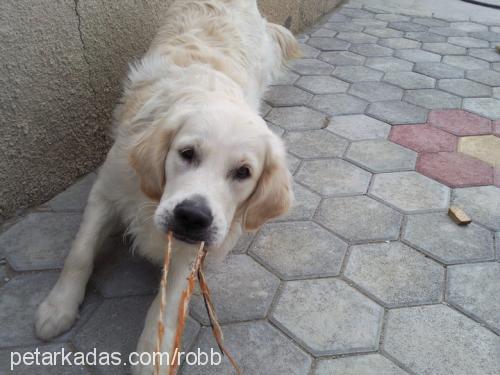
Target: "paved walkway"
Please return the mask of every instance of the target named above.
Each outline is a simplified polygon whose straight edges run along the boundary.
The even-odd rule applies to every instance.
[[[209,272],[209,280],[229,348],[247,375],[304,374],[327,375],[444,374],[500,374],[500,125],[500,82],[500,56],[492,48],[500,42],[500,18],[497,25],[408,16],[363,7],[353,1],[301,38],[305,58],[294,62],[291,70],[269,93],[264,113],[269,123],[286,141],[290,154],[290,167],[296,179],[297,206],[285,217],[264,227],[256,236],[244,237],[219,273]],[[10,350],[31,350],[38,345],[42,350],[117,351],[124,353],[134,350],[144,317],[157,285],[158,271],[145,262],[129,255],[119,234],[105,245],[111,250],[93,275],[79,321],[71,331],[49,344],[39,342],[33,334],[33,311],[52,286],[78,226],[87,192],[95,176],[91,174],[63,193],[6,228],[0,238],[0,312],[0,373],[9,365]],[[186,347],[206,349],[214,345],[200,296],[193,299],[185,341]],[[29,374],[123,374],[127,367],[88,366],[59,369],[26,367],[16,373]],[[474,221],[467,227],[456,226],[445,213],[451,204],[462,207]],[[184,367],[183,374],[231,374],[231,368],[226,364],[212,368]]]

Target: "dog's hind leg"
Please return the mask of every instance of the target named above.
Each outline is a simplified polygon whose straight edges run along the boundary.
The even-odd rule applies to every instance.
[[[87,282],[92,272],[94,259],[104,240],[113,230],[116,217],[112,205],[101,193],[101,181],[98,179],[91,190],[80,228],[67,258],[60,276],[57,282],[50,293],[40,305],[36,313],[35,322],[36,335],[40,338],[46,340],[53,338],[71,327],[77,316],[78,308],[84,297]]]

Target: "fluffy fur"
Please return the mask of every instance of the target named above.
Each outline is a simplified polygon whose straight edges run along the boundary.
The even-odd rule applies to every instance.
[[[176,2],[170,7],[164,23],[143,59],[131,68],[122,99],[115,112],[115,140],[90,194],[81,226],[57,284],[37,310],[36,329],[39,338],[49,339],[68,329],[75,321],[95,257],[103,241],[110,233],[116,220],[125,225],[137,251],[155,263],[161,263],[165,245],[165,231],[169,229],[173,209],[180,202],[193,196],[203,196],[214,215],[208,244],[211,258],[222,257],[233,247],[241,231],[257,229],[267,220],[283,214],[289,207],[293,198],[284,149],[281,140],[272,133],[258,114],[261,98],[272,77],[280,71],[284,61],[298,55],[298,46],[292,35],[282,27],[268,22],[259,15],[255,0],[186,0]],[[163,350],[169,352],[172,332],[177,315],[176,306],[194,255],[198,246],[177,239],[175,243],[167,294],[166,333]],[[158,304],[157,297],[149,311],[138,346],[138,352],[153,352]],[[201,154],[196,166],[185,164],[179,157],[179,150],[188,143]],[[245,164],[251,171],[251,177],[242,182],[230,177],[233,169]],[[150,374],[153,366],[136,366],[134,373]]]

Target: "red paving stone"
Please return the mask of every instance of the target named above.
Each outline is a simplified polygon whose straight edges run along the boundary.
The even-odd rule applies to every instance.
[[[418,152],[451,152],[456,150],[458,142],[458,138],[455,136],[439,129],[426,125],[400,125],[392,127],[389,139],[394,142]]]
[[[450,187],[457,187],[476,186],[489,185],[493,184],[493,167],[477,159],[461,153],[453,152],[442,152],[438,153],[426,153],[419,155],[417,163],[416,170],[424,175],[444,184]]]
[[[477,135],[491,134],[491,122],[490,120],[468,112],[462,110],[453,109],[449,110],[439,110],[430,112],[428,118],[428,123],[433,126],[440,128],[458,136]]]
[[[493,124],[493,134],[499,137],[500,137],[500,119],[499,121],[495,121]]]

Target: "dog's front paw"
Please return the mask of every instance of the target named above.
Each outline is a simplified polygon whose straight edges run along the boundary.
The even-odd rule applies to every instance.
[[[54,297],[52,293],[39,305],[35,318],[35,330],[38,337],[43,340],[49,340],[55,337],[69,329],[75,321],[78,311],[78,305],[76,307],[69,303]]]

